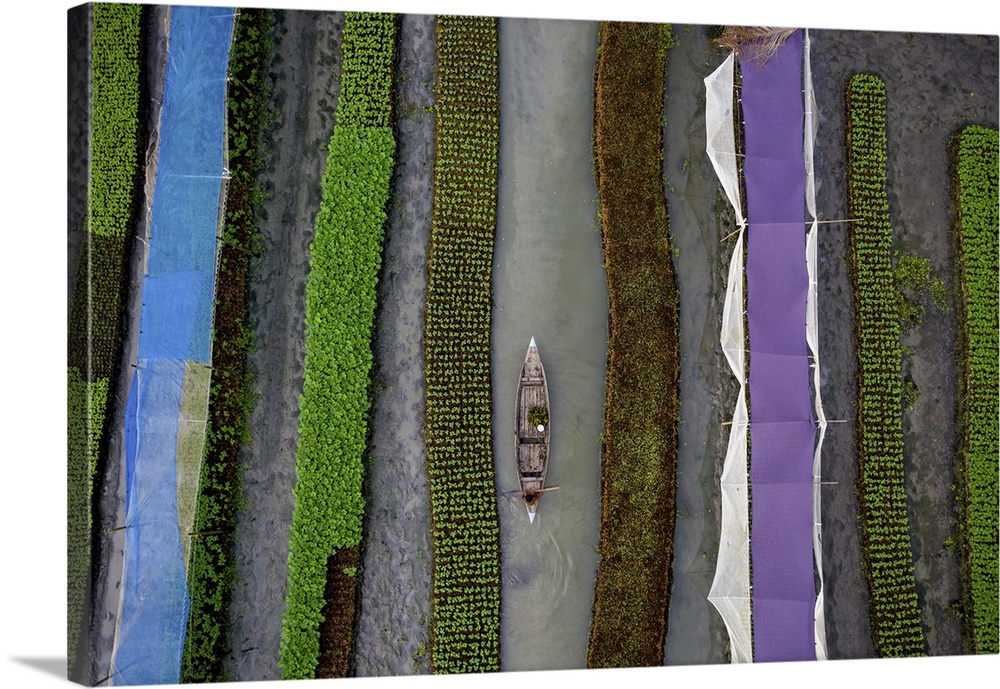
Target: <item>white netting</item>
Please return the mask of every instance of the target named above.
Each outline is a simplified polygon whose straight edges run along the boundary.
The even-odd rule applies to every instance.
[[[706,150],[728,198],[736,213],[736,224],[742,228],[745,224],[740,199],[739,181],[735,146],[733,102],[735,53],[731,54],[714,72],[704,79],[706,90],[706,125],[707,135]]]
[[[814,487],[813,514],[814,518],[813,537],[814,555],[819,581],[815,606],[815,638],[816,656],[818,660],[827,660],[825,629],[824,592],[821,523],[821,450],[827,426],[827,422],[822,405],[820,389],[821,381],[818,339],[817,262],[817,241],[818,227],[815,196],[814,155],[817,110],[811,72],[809,33],[806,29],[804,36],[804,160],[807,174],[806,191],[806,205],[813,222],[807,235],[806,256],[809,279],[809,290],[807,295],[806,334],[807,343],[814,360],[813,375],[816,419],[819,427],[813,462]]]
[[[708,598],[722,616],[729,634],[732,662],[752,662],[749,539],[747,440],[748,417],[746,401],[743,301],[744,288],[743,249],[745,222],[741,208],[734,132],[733,93],[735,55],[731,54],[714,73],[705,78],[707,143],[706,150],[736,215],[738,234],[730,261],[721,335],[723,351],[740,385],[731,423],[729,440],[721,480],[722,512],[718,561],[713,582]]]

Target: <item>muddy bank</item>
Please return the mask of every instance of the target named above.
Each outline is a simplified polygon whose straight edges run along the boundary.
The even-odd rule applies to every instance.
[[[145,107],[145,135],[147,144],[140,215],[131,250],[131,262],[128,272],[128,295],[123,302],[127,311],[124,324],[122,352],[118,380],[112,382],[109,392],[114,394],[110,412],[107,418],[108,446],[104,473],[95,489],[98,517],[95,523],[97,547],[94,557],[94,601],[91,627],[90,682],[105,683],[111,672],[111,661],[121,602],[125,536],[125,529],[115,530],[125,525],[125,441],[124,424],[125,406],[137,360],[140,315],[142,306],[142,286],[146,263],[152,195],[157,170],[159,121],[166,71],[170,17],[169,6],[149,6],[146,21],[145,87],[149,101],[140,104],[140,114]]]
[[[736,227],[706,152],[704,79],[726,56],[709,45],[708,26],[672,25],[675,45],[668,51],[664,138],[664,182],[679,295],[680,325],[680,385],[681,403],[678,433],[677,512],[674,546],[673,578],[664,661],[668,666],[726,662],[730,645],[723,621],[707,598],[715,574],[721,518],[721,495],[718,481],[728,441],[728,429],[720,423],[730,418],[738,386],[727,364],[719,342],[727,272],[733,242],[719,242]]]
[[[979,123],[997,127],[997,37],[857,31],[811,31],[813,73],[820,116],[816,149],[817,204],[821,219],[846,218],[843,96],[848,77],[859,72],[873,72],[885,81],[887,92],[888,180],[890,211],[896,249],[926,257],[950,289],[954,281],[949,138],[966,124]],[[950,608],[960,597],[958,550],[945,546],[948,539],[956,539],[957,514],[954,495],[956,348],[955,307],[944,313],[930,307],[923,322],[901,341],[912,352],[903,359],[903,375],[910,375],[922,393],[913,410],[904,413],[904,465],[918,594],[929,654],[938,655],[963,653],[961,622]],[[856,397],[853,340],[854,315],[847,257],[849,237],[846,225],[826,225],[819,234],[819,294],[822,391],[827,417],[848,422],[830,426],[824,443],[823,480],[837,483],[823,488],[824,568],[827,575],[827,631],[831,659],[868,657],[874,654],[868,626],[866,585],[860,570],[861,553],[857,523],[854,405]]]
[[[260,213],[264,250],[253,269],[251,308],[256,348],[249,360],[260,396],[249,423],[253,439],[243,455],[242,492],[246,502],[238,517],[235,556],[237,574],[230,609],[232,651],[224,666],[235,680],[279,680],[278,658],[287,574],[288,543],[294,498],[295,456],[298,434],[298,399],[302,389],[305,347],[304,340],[305,291],[309,246],[321,197],[321,181],[339,85],[339,37],[343,19],[340,13],[301,11],[277,11],[274,35],[275,53],[269,72],[273,90],[274,126],[265,134],[264,151],[269,151],[262,179],[267,198]]]
[[[423,429],[424,414],[423,337],[427,245],[430,231],[433,183],[434,142],[433,91],[435,76],[435,16],[403,15],[400,24],[395,91],[396,160],[378,291],[379,308],[376,316],[370,448],[365,467],[365,513],[360,611],[355,646],[355,671],[358,676],[397,676],[429,673],[429,626],[431,611],[431,554],[429,497]]]

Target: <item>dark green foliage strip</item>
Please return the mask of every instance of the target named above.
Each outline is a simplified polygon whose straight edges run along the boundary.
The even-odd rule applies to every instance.
[[[859,219],[852,223],[851,266],[855,296],[859,394],[857,404],[857,423],[859,474],[858,485],[865,564],[870,593],[871,626],[876,649],[880,656],[912,656],[926,653],[917,600],[903,477],[902,394],[899,310],[891,262],[892,238],[886,191],[886,106],[885,85],[876,76],[854,75],[846,90],[847,122],[847,176],[850,217]]]
[[[68,340],[68,364],[78,368],[88,380],[114,377],[117,367],[123,333],[125,299],[127,286],[128,243],[125,238],[97,235],[85,231],[81,248],[81,257],[77,277],[77,288],[71,307]]]
[[[229,681],[221,662],[230,649],[225,633],[229,620],[229,606],[234,575],[233,542],[237,511],[240,505],[239,452],[249,441],[248,421],[255,401],[253,384],[246,361],[254,345],[248,310],[250,261],[258,238],[254,210],[261,198],[256,176],[262,164],[258,146],[261,131],[268,125],[266,79],[266,68],[271,49],[272,12],[246,8],[240,12],[230,53],[227,129],[231,178],[228,182],[216,288],[212,357],[212,373],[205,455],[201,471],[188,570],[190,606],[180,678],[182,683]]]
[[[347,13],[343,34],[343,82],[358,84],[347,93],[341,93],[323,181],[323,197],[317,217],[306,288],[306,346],[304,387],[300,402],[297,478],[290,542],[288,585],[280,654],[281,675],[287,679],[316,676],[328,559],[340,549],[360,544],[364,502],[362,495],[363,456],[366,448],[376,286],[395,149],[393,130],[388,126],[391,101],[376,103],[373,98],[388,99],[391,91],[382,87],[392,71],[396,26],[394,15]],[[342,620],[350,627],[354,620]]]
[[[67,410],[68,430],[68,501],[67,505],[68,525],[68,572],[67,585],[68,669],[73,670],[78,649],[85,634],[90,560],[90,543],[92,524],[91,495],[98,456],[100,436],[103,431],[108,392],[108,381],[104,378],[88,384],[77,367],[68,367],[68,406]]]
[[[91,59],[91,127],[88,211],[68,328],[68,470],[67,595],[68,673],[77,678],[77,653],[87,625],[92,518],[92,490],[108,404],[108,387],[115,378],[121,342],[125,280],[139,174],[139,119],[142,5],[95,3],[92,8]]]
[[[67,633],[68,667],[71,673],[74,667],[76,656],[84,631],[83,622],[86,612],[89,560],[90,549],[85,546],[89,543],[91,528],[90,497],[90,478],[88,467],[89,428],[92,420],[88,417],[87,385],[78,369],[72,366],[68,370],[68,405],[67,412],[68,430],[67,515],[68,519],[67,586]]]
[[[426,391],[426,437],[432,518],[433,576],[432,670],[437,674],[500,670],[500,579],[499,534],[492,443],[492,424],[490,342],[493,245],[495,240],[499,109],[497,19],[480,17],[439,17],[437,22],[436,147],[433,218],[430,237],[426,320],[424,334]]]
[[[999,344],[998,263],[998,203],[998,131],[971,125],[963,130],[958,139],[956,167],[959,205],[958,250],[958,273],[962,298],[959,306],[964,327],[962,335],[964,360],[961,364],[964,391],[960,426],[966,430],[961,442],[966,483],[964,525],[969,562],[967,573],[971,595],[973,626],[973,651],[979,653],[998,652],[998,520],[998,416]]]
[[[679,362],[677,289],[668,236],[668,217],[662,179],[662,133],[663,99],[668,50],[673,41],[670,24],[605,22],[601,26],[595,85],[595,146],[602,235],[609,294],[609,347],[602,460],[600,560],[596,581],[593,619],[587,657],[588,668],[661,665],[671,582],[670,572],[675,518]]]

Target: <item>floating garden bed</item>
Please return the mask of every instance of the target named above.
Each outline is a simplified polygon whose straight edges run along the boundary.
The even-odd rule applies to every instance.
[[[248,422],[256,398],[253,379],[246,365],[254,344],[249,318],[250,260],[259,251],[256,209],[261,193],[256,179],[262,163],[258,143],[268,120],[265,69],[270,54],[271,10],[248,9],[240,12],[230,53],[227,130],[230,173],[221,234],[216,286],[208,423],[191,544],[188,577],[190,605],[180,677],[182,683],[230,680],[221,665],[232,644],[225,633],[229,623],[229,605],[234,577],[233,546],[240,499],[240,453],[251,437]]]
[[[500,670],[500,548],[492,440],[491,338],[492,259],[496,228],[498,129],[498,67],[497,20],[491,17],[438,17],[436,33],[437,79],[435,90],[436,142],[433,213],[428,254],[428,285],[424,335],[426,392],[425,434],[431,506],[433,569],[431,664],[434,673],[484,672]]]
[[[998,653],[998,456],[1000,452],[997,423],[998,411],[997,383],[1000,378],[998,366],[998,251],[998,131],[979,126],[968,126],[958,135],[955,153],[958,206],[957,253],[961,345],[959,423],[963,431],[960,437],[960,475],[964,477],[961,495],[966,558],[967,602],[972,651],[976,653]]]
[[[610,304],[610,334],[602,460],[600,557],[587,662],[589,667],[624,667],[662,664],[675,518],[679,359],[678,344],[678,304],[662,177],[662,123],[664,78],[668,51],[672,41],[670,25],[602,23],[595,87],[595,136],[600,213]]]
[[[70,309],[68,348],[68,588],[67,592],[68,666],[73,676],[89,622],[94,481],[100,474],[100,449],[105,443],[105,419],[110,409],[108,392],[116,383],[125,314],[126,279],[142,171],[139,165],[142,138],[139,125],[143,11],[142,6],[96,3],[92,6],[90,175],[87,196],[87,210],[74,299]]]

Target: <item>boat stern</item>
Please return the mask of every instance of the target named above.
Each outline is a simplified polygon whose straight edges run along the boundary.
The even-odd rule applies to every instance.
[[[526,492],[523,496],[524,504],[531,523],[533,523],[536,516],[537,505],[540,495],[534,492]]]

